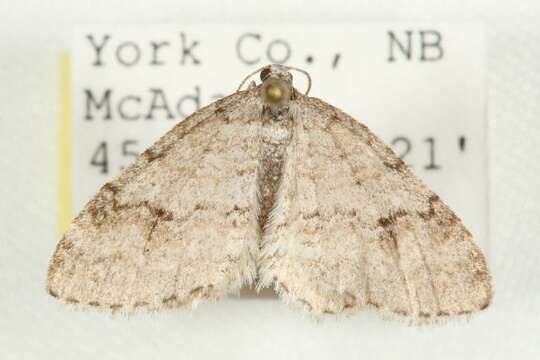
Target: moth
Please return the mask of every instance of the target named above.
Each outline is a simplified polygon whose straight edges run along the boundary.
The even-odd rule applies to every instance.
[[[470,233],[451,209],[416,176],[394,152],[365,126],[337,108],[307,94],[311,85],[309,74],[298,68],[272,64],[259,69],[261,84],[252,82],[247,89],[238,91],[199,110],[177,125],[143,153],[115,179],[105,184],[74,220],[57,246],[49,264],[47,284],[48,292],[66,303],[129,312],[139,309],[155,310],[196,305],[199,301],[220,299],[247,286],[273,287],[282,299],[315,315],[354,312],[368,308],[377,309],[382,315],[420,323],[460,315],[468,315],[488,307],[492,298],[492,281],[484,256]],[[302,94],[293,85],[292,70],[303,72],[309,79],[308,91]]]

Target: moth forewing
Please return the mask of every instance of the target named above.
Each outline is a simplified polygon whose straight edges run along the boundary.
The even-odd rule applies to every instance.
[[[129,311],[138,308],[156,309],[189,305],[202,299],[216,299],[238,291],[245,284],[249,284],[256,278],[257,234],[253,222],[257,207],[255,194],[258,147],[257,130],[260,125],[260,101],[256,89],[236,93],[200,110],[179,124],[141,155],[134,164],[109,183],[105,184],[80,213],[60,242],[50,262],[48,278],[48,288],[50,293],[66,302]]]

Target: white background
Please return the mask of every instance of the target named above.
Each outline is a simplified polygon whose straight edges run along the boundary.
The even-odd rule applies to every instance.
[[[191,2],[175,0],[131,1],[0,1],[0,303],[0,358],[5,359],[120,359],[174,358],[181,359],[225,358],[290,359],[302,358],[417,359],[478,359],[537,358],[539,350],[540,269],[537,264],[540,248],[537,234],[540,229],[540,170],[538,142],[540,135],[540,5],[537,1],[444,1],[440,0],[303,2],[291,0],[210,2],[206,1]],[[316,322],[273,300],[234,300],[200,306],[196,311],[178,311],[124,318],[88,312],[69,311],[45,294],[44,285],[48,259],[56,243],[56,198],[57,64],[59,51],[69,48],[71,30],[76,24],[167,23],[201,19],[214,20],[433,20],[483,20],[487,24],[488,116],[490,124],[492,221],[490,251],[490,264],[494,274],[496,289],[495,303],[489,310],[467,322],[440,327],[416,329],[392,322],[379,321],[373,313],[349,318]]]

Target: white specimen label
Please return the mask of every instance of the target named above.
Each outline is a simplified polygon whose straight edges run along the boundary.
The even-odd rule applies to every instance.
[[[218,24],[201,25],[191,23],[177,26],[91,27],[78,29],[74,34],[71,55],[73,146],[73,209],[77,213],[100,186],[116,175],[157,139],[189,114],[223,96],[234,92],[245,75],[267,63],[284,63],[305,69],[313,77],[311,94],[345,111],[369,127],[393,148],[404,160],[464,221],[485,248],[488,240],[488,181],[485,101],[484,38],[482,25],[460,23],[380,23]],[[293,74],[296,88],[303,92],[307,82],[299,75]]]

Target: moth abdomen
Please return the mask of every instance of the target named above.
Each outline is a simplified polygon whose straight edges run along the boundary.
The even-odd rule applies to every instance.
[[[283,118],[280,122],[273,119],[275,114],[271,112],[267,112],[263,113],[262,127],[259,136],[259,163],[257,177],[257,181],[258,193],[260,194],[259,203],[258,225],[262,234],[268,227],[268,222],[270,213],[274,206],[277,193],[279,189],[282,177],[284,164],[286,159],[287,149],[290,143],[292,119],[291,119],[287,110],[282,116]]]

